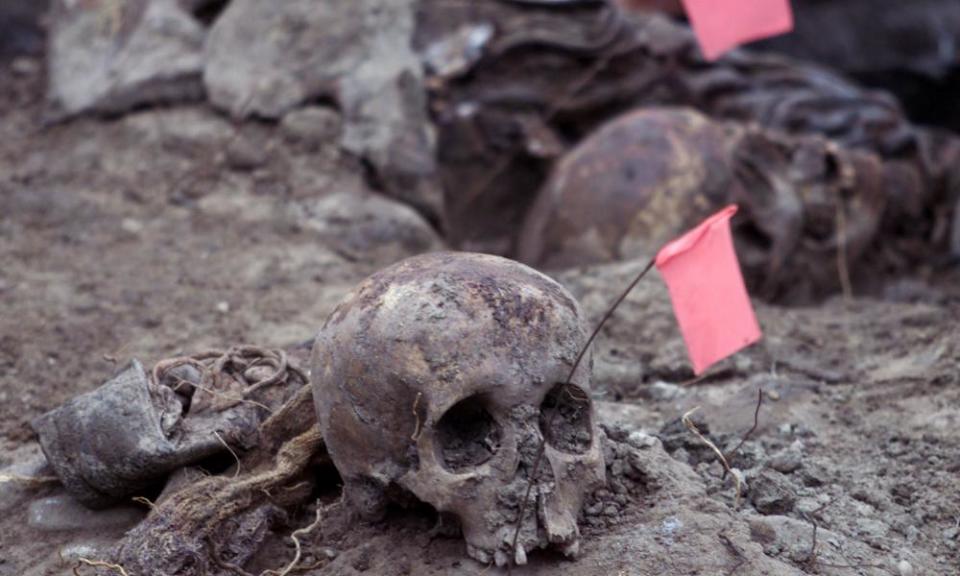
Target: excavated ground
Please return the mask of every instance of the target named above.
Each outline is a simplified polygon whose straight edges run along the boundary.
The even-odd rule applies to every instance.
[[[910,278],[890,282],[884,299],[835,299],[808,309],[759,306],[765,341],[694,383],[659,278],[646,279],[605,329],[595,353],[598,417],[607,434],[608,487],[590,497],[580,522],[585,537],[578,562],[538,552],[516,574],[618,575],[723,574],[947,575],[960,573],[960,274],[955,270],[920,270]],[[366,195],[361,169],[342,157],[320,128],[249,123],[238,128],[202,106],[139,111],[117,119],[86,119],[39,129],[42,78],[37,70],[0,71],[0,410],[0,473],[35,474],[37,451],[29,420],[105,380],[131,356],[149,362],[186,352],[247,342],[290,349],[303,357],[313,332],[348,288],[373,270],[406,255],[442,246],[426,225],[403,206]],[[334,505],[318,530],[304,539],[306,574],[489,574],[497,571],[466,559],[462,539],[431,530],[436,520],[428,509],[396,510],[382,523],[362,526]],[[93,558],[144,513],[133,507],[92,515],[57,505],[58,489],[28,490],[0,483],[0,575],[69,574],[77,556]],[[638,269],[639,262],[562,273],[559,277],[596,319]],[[676,422],[683,413],[700,405],[698,427],[724,449],[735,445],[752,424],[760,389],[759,425],[731,462],[745,475],[742,502],[709,450]],[[250,571],[283,566],[293,554],[289,531],[310,523],[314,512],[307,508],[264,548]],[[327,482],[322,501],[336,501],[336,483]],[[347,200],[354,203],[350,211],[332,209]]]

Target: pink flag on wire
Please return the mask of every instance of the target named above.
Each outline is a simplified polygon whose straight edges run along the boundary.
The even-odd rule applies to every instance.
[[[789,0],[682,0],[683,4],[705,57],[709,60],[714,60],[727,51],[741,44],[791,31],[793,27],[793,18]]]
[[[730,205],[708,218],[697,227],[664,246],[657,254],[655,264],[667,284],[676,317],[688,350],[695,374],[699,375],[712,365],[760,339],[762,335],[747,292],[733,245],[730,220],[737,210],[737,205]]]

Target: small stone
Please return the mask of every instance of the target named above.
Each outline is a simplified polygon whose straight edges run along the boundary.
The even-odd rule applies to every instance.
[[[786,474],[792,473],[800,469],[803,464],[803,456],[800,451],[789,448],[774,455],[769,461],[768,466],[777,471]]]
[[[919,529],[914,525],[909,525],[906,530],[906,534],[907,542],[911,544],[915,543],[919,537],[920,533]]]
[[[780,396],[779,392],[778,392],[774,390],[769,390],[765,393],[769,399],[773,401],[777,401],[780,400],[781,396]]]
[[[129,234],[133,235],[137,235],[142,232],[144,228],[144,224],[140,221],[136,219],[132,218],[125,218],[121,220],[120,226],[123,231]]]
[[[341,131],[341,116],[334,110],[329,108],[317,106],[311,106],[291,111],[284,116],[280,124],[280,128],[285,138],[289,141],[303,144],[312,150],[326,144],[338,143]]]
[[[92,510],[84,506],[70,496],[64,494],[40,499],[31,502],[28,511],[28,525],[41,531],[90,530],[130,527],[140,521],[145,515],[145,511],[131,506],[122,506],[100,510]]]
[[[10,67],[11,71],[16,75],[21,76],[31,76],[36,74],[40,69],[39,63],[35,59],[27,57],[19,57],[14,59]]]
[[[659,439],[652,435],[644,431],[637,430],[630,433],[627,438],[627,443],[638,449],[646,449],[655,446],[659,441]]]
[[[224,301],[221,301],[216,304],[216,311],[222,314],[227,314],[230,310],[230,306],[228,302]]]
[[[248,171],[253,170],[265,164],[267,160],[267,153],[264,147],[246,138],[238,138],[231,143],[227,151],[226,160],[228,166],[232,169],[240,171]]]
[[[603,512],[605,516],[615,516],[619,514],[619,509],[615,504],[610,504],[603,508]]]
[[[913,576],[915,572],[910,562],[906,560],[900,560],[897,565],[897,571],[900,576]]]
[[[653,400],[662,401],[671,401],[681,396],[685,392],[682,388],[676,385],[661,381],[657,381],[649,387],[649,395]]]

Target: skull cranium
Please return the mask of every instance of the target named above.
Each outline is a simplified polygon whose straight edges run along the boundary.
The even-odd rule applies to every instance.
[[[401,487],[440,512],[459,518],[469,555],[482,562],[526,562],[526,550],[553,545],[572,556],[579,550],[579,532],[576,520],[584,494],[605,481],[601,439],[590,400],[590,361],[584,361],[565,385],[586,336],[579,305],[558,283],[523,265],[500,257],[462,253],[438,253],[407,259],[368,278],[339,305],[320,331],[313,351],[312,370],[315,403],[328,449],[344,480],[348,502],[368,516],[382,511],[388,487]],[[545,447],[515,551],[512,545],[524,496],[542,443]]]

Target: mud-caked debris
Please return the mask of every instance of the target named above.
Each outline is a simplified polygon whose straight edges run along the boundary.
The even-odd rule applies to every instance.
[[[524,265],[498,257],[465,253],[437,253],[407,259],[366,279],[335,309],[318,334],[312,357],[314,395],[324,439],[343,480],[347,502],[366,516],[378,516],[389,499],[387,489],[392,483],[459,520],[469,555],[483,563],[525,563],[527,551],[551,546],[571,556],[579,552],[580,533],[576,518],[585,494],[604,482],[603,438],[595,420],[588,359],[571,372],[588,334],[578,304],[561,285]],[[532,474],[541,446],[544,451],[536,478]],[[524,498],[531,483],[533,498],[525,505]],[[516,550],[511,545],[520,523]]]
[[[225,352],[215,351],[196,356],[162,361],[149,376],[139,361],[134,360],[113,378],[97,389],[73,398],[61,406],[35,419],[33,424],[46,457],[69,493],[88,507],[101,508],[159,486],[171,472],[223,452],[248,450],[259,443],[259,425],[273,407],[281,404],[307,378],[297,371],[289,372],[284,353],[275,351],[264,356],[259,348],[239,347]]]

